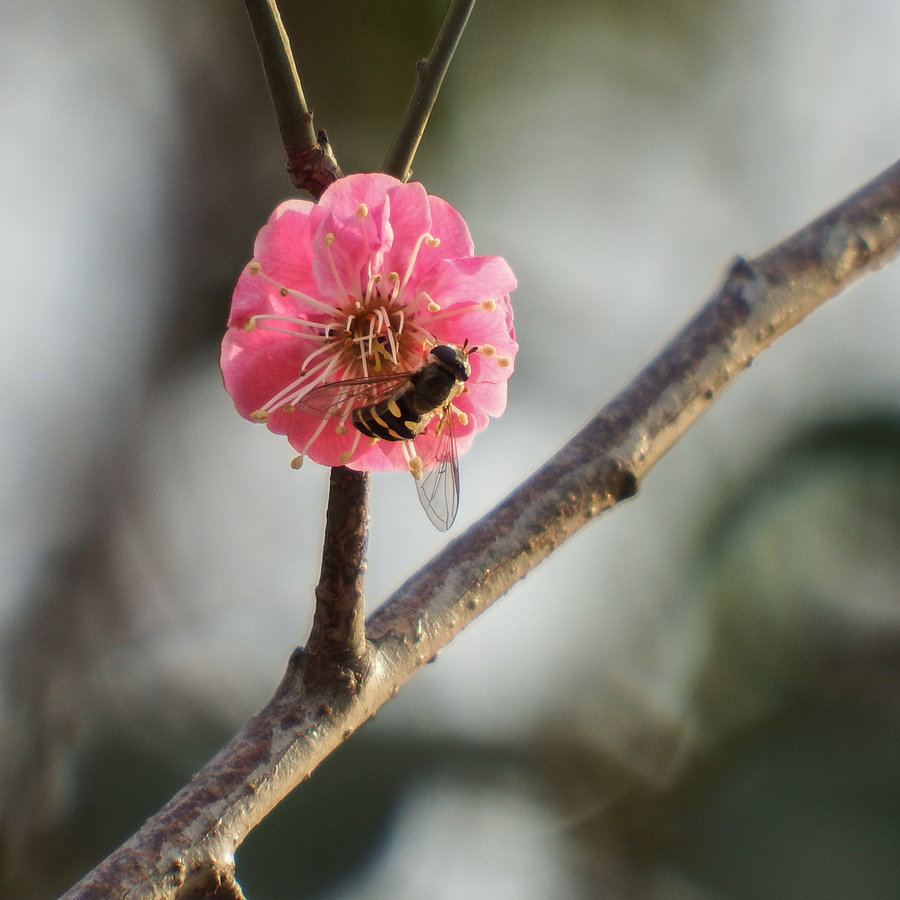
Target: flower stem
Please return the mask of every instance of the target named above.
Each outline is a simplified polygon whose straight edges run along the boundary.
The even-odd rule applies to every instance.
[[[245,0],[245,4],[260,54],[279,129],[288,159],[287,168],[292,181],[297,187],[308,190],[317,200],[326,187],[342,175],[323,130],[317,134],[313,125],[313,115],[308,108],[287,35],[275,0]]]
[[[412,162],[434,105],[443,80],[468,19],[475,4],[475,0],[451,0],[449,7],[429,57],[417,63],[416,84],[397,136],[384,161],[383,171],[406,182],[410,174]]]
[[[369,514],[368,503],[368,474],[343,467],[331,468],[330,487],[320,579],[316,589],[316,607],[314,621],[307,648],[310,658],[326,668],[337,666],[343,670],[340,682],[356,681],[362,672],[362,663],[365,652],[365,557],[367,542]]]

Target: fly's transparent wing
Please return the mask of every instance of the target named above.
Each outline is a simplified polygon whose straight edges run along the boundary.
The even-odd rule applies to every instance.
[[[323,418],[343,417],[352,409],[375,404],[395,393],[398,389],[410,377],[408,372],[340,380],[321,385],[313,389],[296,403],[296,408]]]
[[[437,436],[430,453],[423,460],[423,471],[421,477],[415,480],[419,500],[431,523],[440,531],[447,531],[453,523],[457,514],[459,502],[459,476],[457,446],[453,433],[453,415],[448,405],[443,410],[438,424],[436,428]]]

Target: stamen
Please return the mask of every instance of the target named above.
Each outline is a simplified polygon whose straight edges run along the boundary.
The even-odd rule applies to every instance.
[[[302,465],[304,460],[304,456],[302,454],[297,456],[292,459],[290,464],[291,468],[295,470],[299,470]]]
[[[417,480],[421,479],[423,470],[423,462],[416,452],[413,441],[406,441],[401,444],[401,448],[408,465],[410,472]]]
[[[423,242],[426,243],[431,247],[438,247],[440,240],[427,232],[424,232],[417,240],[410,257],[406,271],[398,289],[398,293],[402,292],[410,278]]]
[[[299,317],[295,317],[273,314],[258,314],[251,317],[244,327],[246,331],[251,331],[258,327],[263,329],[316,340],[328,339],[330,330],[335,326],[329,323],[318,323]],[[274,327],[264,324],[258,324],[270,321],[278,321],[313,329],[319,329],[324,330],[325,334],[307,334],[287,329]]]
[[[341,453],[339,458],[342,464],[345,464],[355,456],[362,434],[359,430],[355,430],[355,434],[354,439],[349,450],[344,451]]]
[[[261,411],[268,415],[287,405],[294,405],[315,387],[326,381],[328,377],[339,365],[339,360],[332,358],[323,361],[311,369],[305,371],[296,379],[277,393],[262,407]]]
[[[397,356],[397,344],[393,330],[389,327],[386,333],[386,337],[389,348],[389,357],[392,364],[396,366],[398,361]]]
[[[496,352],[496,348],[492,345],[487,344],[483,344],[478,347],[479,352],[486,356],[493,356]]]
[[[261,264],[255,261],[250,264],[251,268],[251,273],[257,275],[278,289],[279,293],[283,296],[288,296],[319,311],[324,312],[334,317],[338,310],[335,303],[324,302],[301,292],[295,289],[289,288],[276,281],[262,271]]]
[[[498,366],[502,368],[510,367],[511,363],[511,359],[508,357],[498,357],[496,361]]]
[[[440,305],[425,291],[420,292],[420,296],[427,300],[428,302],[426,307],[428,311],[432,312],[436,312],[441,309]]]
[[[366,203],[361,203],[358,207],[356,211],[356,215],[361,219],[365,218],[368,214],[368,209]]]
[[[493,311],[496,307],[496,302],[492,299],[487,299],[481,302],[481,307],[487,311]]]
[[[367,355],[362,351],[359,356],[359,361],[362,371],[362,378],[369,378],[368,367],[368,359]]]
[[[368,260],[368,266],[370,266],[364,300],[366,305],[371,305],[373,294],[376,286],[382,277],[380,274],[372,274],[371,269],[371,260]]]
[[[354,439],[349,452],[351,458],[355,455],[359,444],[359,442],[363,435],[359,430],[354,429]]]
[[[307,456],[309,449],[321,434],[327,423],[328,419],[322,419],[313,434],[304,446],[303,450],[301,452],[300,457]]]
[[[399,287],[400,279],[398,272],[390,272],[388,276],[388,280],[391,286],[388,295],[388,301],[391,302],[399,295],[400,285]]]
[[[331,247],[335,239],[334,233],[329,232],[324,237],[324,243],[330,270],[340,290],[342,297],[350,297],[351,295],[345,287],[335,264],[331,251]]]
[[[300,370],[301,376],[308,376],[328,365],[328,360],[324,360],[313,366],[311,364],[313,360],[320,356],[334,354],[334,349],[333,345],[325,345],[312,352],[304,359]]]

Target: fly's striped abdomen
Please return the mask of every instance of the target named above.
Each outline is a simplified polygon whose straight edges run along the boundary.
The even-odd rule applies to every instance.
[[[355,409],[352,413],[352,422],[357,429],[367,436],[390,441],[411,440],[420,432],[427,417],[446,404],[453,394],[459,382],[468,374],[465,370],[452,368],[439,358],[410,374],[408,381],[392,396],[377,403]]]
[[[408,394],[401,394],[370,406],[355,409],[352,414],[352,422],[357,429],[367,436],[390,441],[411,440],[416,436],[421,425],[422,416],[414,413],[409,409]]]

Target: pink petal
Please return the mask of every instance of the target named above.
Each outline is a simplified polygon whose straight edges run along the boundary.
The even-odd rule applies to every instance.
[[[316,289],[312,268],[312,238],[323,213],[313,203],[301,200],[289,200],[279,205],[259,233],[254,246],[254,259],[258,261],[269,278],[290,288],[306,293],[315,293]]]
[[[463,258],[442,260],[412,287],[417,291],[427,291],[432,298],[444,308],[455,303],[467,301],[479,301],[504,297],[514,290],[517,284],[515,277],[505,260],[495,256],[472,256]]]
[[[439,238],[441,242],[439,249],[443,258],[448,259],[472,256],[474,252],[474,246],[467,226],[461,215],[448,203],[437,196],[429,195],[428,199],[430,208],[432,222],[431,229],[432,234]]]
[[[334,212],[329,210],[321,222],[313,241],[313,268],[318,292],[322,297],[326,297],[338,308],[345,306],[348,298],[364,296],[368,272],[367,262],[374,256],[383,252],[385,240],[371,216],[362,219],[354,213],[350,218],[337,217]]]
[[[431,232],[432,223],[428,200],[424,187],[416,182],[407,184],[399,184],[389,191],[388,196],[390,207],[390,222],[393,232],[392,241],[385,254],[383,266],[385,273],[396,272],[401,278],[405,276],[416,245],[423,236]],[[436,248],[430,248],[422,242],[417,259],[430,256],[427,251],[438,252]]]
[[[355,215],[360,205],[365,204],[371,213],[380,210],[389,191],[403,183],[389,175],[378,173],[352,174],[333,182],[321,196],[319,204],[322,209],[333,212],[336,216],[347,218]]]

